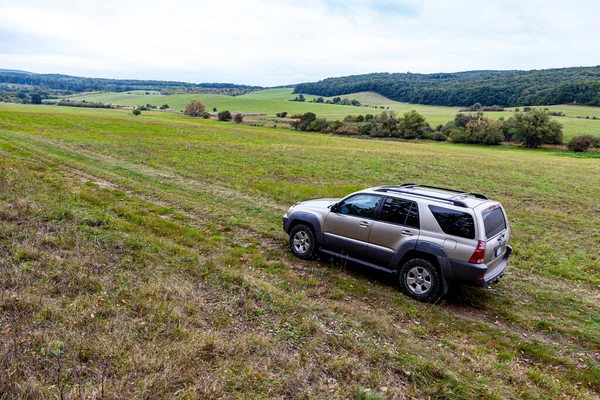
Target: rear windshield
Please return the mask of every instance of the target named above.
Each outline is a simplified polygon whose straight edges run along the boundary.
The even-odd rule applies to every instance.
[[[475,238],[474,220],[470,214],[437,206],[429,205],[431,211],[443,232],[450,235],[471,239]]]
[[[488,239],[495,236],[506,229],[506,223],[503,211],[500,207],[497,207],[492,210],[482,215],[484,223],[486,235]]]

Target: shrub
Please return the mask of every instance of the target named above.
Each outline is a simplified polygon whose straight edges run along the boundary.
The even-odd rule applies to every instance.
[[[281,113],[277,113],[276,116],[281,118],[285,118],[286,117],[288,113],[286,112],[279,112]]]
[[[132,112],[133,115],[135,116],[139,116],[141,113],[142,112],[138,109],[134,109]]]
[[[469,143],[488,145],[499,145],[504,139],[504,135],[502,129],[503,123],[500,121],[481,117],[480,119],[472,119],[467,125],[466,133],[469,133]]]
[[[591,136],[591,147],[594,148],[600,148],[600,134],[595,135]]]
[[[328,121],[325,119],[317,119],[309,123],[306,130],[308,130],[318,132],[318,131],[322,131],[327,129],[329,125]]]
[[[233,119],[235,123],[239,124],[243,122],[243,114],[239,113],[236,113]]]
[[[184,112],[185,115],[187,115],[195,117],[201,117],[205,110],[205,104],[200,100],[196,99],[192,99],[186,106]]]
[[[294,114],[289,118],[294,118],[298,119],[302,118],[302,114]]]
[[[454,143],[468,143],[470,139],[470,134],[462,130],[458,129],[454,129],[450,130],[448,138]]]
[[[437,141],[442,142],[447,140],[447,138],[443,133],[439,132],[434,135],[433,135],[432,139],[433,141]]]
[[[221,121],[230,121],[232,118],[230,111],[226,110],[218,113],[218,120]]]
[[[572,138],[571,140],[568,144],[568,148],[573,151],[576,152],[584,152],[588,150],[592,143],[592,136],[590,135],[582,135]]]
[[[210,113],[205,111],[202,115],[203,118],[205,119],[209,119],[210,117]]]
[[[316,114],[311,112],[307,112],[300,117],[300,123],[307,126],[311,123],[316,120]]]
[[[349,135],[359,135],[360,133],[359,129],[356,125],[346,124],[341,125],[336,131],[336,133],[340,134]]]
[[[168,104],[164,104],[161,106],[160,107],[161,110],[165,110],[169,108],[169,105]]]

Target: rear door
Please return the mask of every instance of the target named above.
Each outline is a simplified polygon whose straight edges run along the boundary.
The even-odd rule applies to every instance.
[[[484,262],[490,268],[492,268],[504,257],[509,238],[508,222],[504,211],[500,204],[498,203],[487,207],[481,212],[482,216],[486,245],[486,250]]]
[[[340,201],[327,216],[324,228],[324,239],[325,245],[360,256],[365,256],[367,253],[367,247],[369,236],[372,226],[375,213],[381,202],[382,196],[373,194],[356,194]]]
[[[371,230],[369,238],[369,245],[367,251],[368,256],[376,260],[382,265],[387,266],[398,249],[405,243],[409,241],[418,239],[420,230],[419,225],[419,211],[417,203],[411,200],[407,200],[393,197],[386,197],[383,203],[378,220],[374,221]]]

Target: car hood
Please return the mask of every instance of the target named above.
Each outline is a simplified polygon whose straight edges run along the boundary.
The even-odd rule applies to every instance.
[[[322,199],[315,199],[302,201],[292,206],[290,210],[309,209],[320,209],[318,210],[326,209],[333,204],[340,200],[337,198],[326,198]]]

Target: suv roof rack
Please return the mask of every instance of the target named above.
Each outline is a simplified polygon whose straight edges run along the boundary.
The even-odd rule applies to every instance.
[[[397,186],[384,186],[374,189],[375,191],[382,192],[387,192],[402,193],[422,197],[441,201],[448,202],[460,207],[468,208],[468,205],[464,202],[456,198],[467,195],[471,195],[480,199],[487,199],[487,197],[483,195],[474,193],[458,191],[458,190],[449,189],[438,187],[408,183]],[[416,187],[435,189],[458,193],[450,197],[444,197],[419,193],[417,193],[402,189],[418,188]]]
[[[405,188],[425,188],[441,190],[451,192],[458,193],[450,198],[456,198],[462,196],[472,196],[476,198],[481,199],[488,200],[488,197],[482,194],[471,192],[466,192],[458,190],[440,187],[434,186],[417,184],[410,183],[406,183],[399,186]]]

